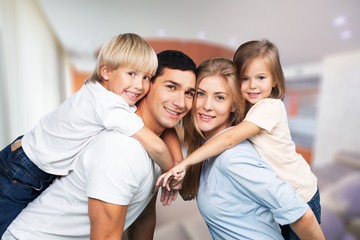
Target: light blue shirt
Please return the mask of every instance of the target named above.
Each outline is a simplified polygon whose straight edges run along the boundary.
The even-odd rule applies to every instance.
[[[200,184],[197,199],[198,207],[208,227],[213,239],[260,239],[264,240],[269,239],[283,239],[278,224],[288,224],[292,223],[304,215],[309,206],[303,201],[289,184],[277,178],[276,174],[269,164],[262,160],[254,148],[249,141],[244,141],[216,157],[208,159],[203,163],[203,167],[200,179]]]

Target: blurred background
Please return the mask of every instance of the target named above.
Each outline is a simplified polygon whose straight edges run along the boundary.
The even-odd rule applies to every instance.
[[[80,87],[95,65],[97,51],[106,40],[120,33],[133,32],[143,36],[158,52],[165,49],[178,49],[192,57],[197,64],[206,59],[216,56],[232,58],[233,53],[241,43],[251,40],[267,38],[278,46],[286,79],[287,93],[285,100],[292,136],[300,152],[319,176],[319,184],[324,190],[324,201],[337,194],[335,184],[343,192],[355,192],[357,186],[343,187],[360,181],[346,178],[350,175],[359,176],[360,166],[360,96],[358,92],[360,88],[360,0],[319,0],[315,1],[257,0],[224,0],[220,2],[204,0],[185,0],[181,1],[165,0],[102,0],[0,0],[0,148],[4,147],[18,136],[30,130],[43,115],[53,110]],[[156,240],[168,234],[184,239],[207,239],[207,229],[197,211],[195,201],[188,203],[178,200],[164,211],[160,205]],[[350,208],[351,217],[336,208],[337,202],[332,204],[333,219],[341,218],[336,222],[332,221],[328,227],[337,233],[331,235],[334,239],[341,239],[341,234],[349,232],[360,239],[353,228],[360,227],[359,215],[354,216],[354,208]],[[349,199],[355,196],[346,195],[343,200],[346,208],[350,206]],[[356,203],[357,210],[360,216],[360,205]],[[359,225],[352,226],[353,222]]]

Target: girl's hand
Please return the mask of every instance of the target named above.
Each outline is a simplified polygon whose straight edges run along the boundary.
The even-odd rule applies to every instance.
[[[161,175],[158,179],[156,183],[156,185],[158,188],[161,184],[161,186],[166,188],[169,192],[171,190],[170,183],[174,178],[176,181],[177,182],[182,182],[183,178],[185,177],[186,169],[183,167],[182,167],[181,163],[175,166],[167,172]]]

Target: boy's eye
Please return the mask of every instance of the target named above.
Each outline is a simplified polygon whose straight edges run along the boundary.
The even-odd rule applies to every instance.
[[[134,75],[135,77],[135,72],[129,72],[128,74],[133,77]]]
[[[144,76],[144,80],[149,81],[151,80],[151,77],[149,76]]]

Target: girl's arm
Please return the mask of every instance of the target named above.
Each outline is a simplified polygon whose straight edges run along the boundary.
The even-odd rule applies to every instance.
[[[228,149],[233,147],[244,140],[255,135],[259,133],[262,129],[256,125],[250,122],[244,120],[233,128],[226,131],[214,137],[208,141],[203,145],[188,156],[180,163],[172,168],[170,171],[162,175],[158,179],[157,184],[163,183],[163,187],[167,187],[169,189],[167,185],[168,180],[172,175],[176,180],[182,179],[185,175],[186,170],[189,166],[194,165],[203,161],[209,158],[217,155]]]
[[[168,148],[162,139],[153,132],[148,128],[144,126],[143,128],[142,128],[133,135],[131,136],[133,137],[141,143],[150,156],[154,161],[155,163],[159,165],[163,172],[165,172],[169,170],[174,164],[173,163],[172,156]]]

